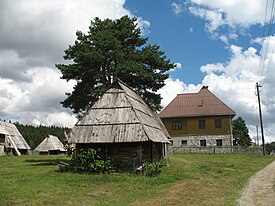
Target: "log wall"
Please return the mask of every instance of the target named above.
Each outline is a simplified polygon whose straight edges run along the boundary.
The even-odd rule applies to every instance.
[[[76,144],[76,154],[78,154],[81,149],[89,149],[87,148],[100,149],[101,151],[101,156],[105,158],[105,159],[109,158],[114,161],[118,169],[124,171],[135,171],[137,167],[141,165],[146,162],[153,162],[159,160],[164,157],[163,151],[164,143],[144,142],[135,142],[133,143],[104,143],[82,144]]]

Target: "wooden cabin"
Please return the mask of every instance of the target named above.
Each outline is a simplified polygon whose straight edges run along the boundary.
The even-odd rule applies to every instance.
[[[32,153],[30,151],[31,149],[27,142],[26,142],[24,138],[13,123],[11,123],[5,122],[0,120],[0,155],[8,154],[12,154],[20,156],[22,154],[28,154]]]
[[[66,149],[62,142],[59,139],[59,138],[53,135],[50,135],[44,139],[35,149],[34,152],[37,152],[41,155],[60,154],[64,154],[66,153]]]
[[[152,162],[167,157],[167,144],[170,143],[168,139],[169,135],[157,114],[152,111],[147,104],[143,101],[141,97],[121,81],[117,80],[103,96],[90,108],[86,114],[72,129],[68,138],[68,142],[75,145],[77,154],[82,149],[91,148],[100,149],[104,158],[110,158],[118,165],[119,169],[131,171],[136,169],[137,167],[146,162]]]
[[[207,86],[203,86],[201,90],[197,93],[178,94],[175,99],[173,99],[171,103],[166,106],[160,114],[160,116],[173,141],[173,146],[178,147],[205,147],[209,146],[222,147],[231,147],[233,139],[231,123],[232,119],[235,115],[235,112],[211,92],[209,91]]]

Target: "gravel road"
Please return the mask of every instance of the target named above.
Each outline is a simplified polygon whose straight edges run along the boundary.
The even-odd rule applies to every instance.
[[[243,192],[242,196],[239,200],[239,205],[242,206],[275,206],[275,161],[273,161],[273,162],[250,178],[249,182],[246,188]]]

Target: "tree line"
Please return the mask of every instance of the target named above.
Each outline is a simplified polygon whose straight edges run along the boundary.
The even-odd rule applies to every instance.
[[[53,135],[58,137],[63,144],[65,140],[66,139],[64,133],[66,130],[67,134],[70,130],[70,129],[66,127],[52,126],[45,126],[41,125],[37,126],[20,124],[21,123],[15,123],[16,126],[19,131],[27,142],[31,148],[31,149],[35,149],[48,135]]]

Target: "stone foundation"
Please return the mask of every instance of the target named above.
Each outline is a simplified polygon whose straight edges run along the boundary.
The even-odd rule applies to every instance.
[[[173,147],[185,147],[183,146],[190,147],[201,147],[201,140],[205,140],[206,144],[205,146],[208,147],[218,146],[225,147],[230,147],[232,146],[232,142],[231,137],[230,135],[203,135],[199,136],[190,136],[176,137],[172,137],[173,143]],[[223,143],[221,145],[217,145],[217,143],[220,141]],[[218,139],[218,142],[217,141]]]

